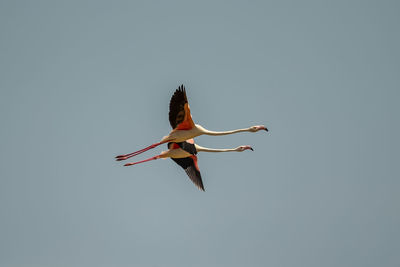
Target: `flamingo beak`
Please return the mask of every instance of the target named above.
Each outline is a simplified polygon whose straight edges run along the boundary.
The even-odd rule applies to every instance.
[[[254,150],[251,146],[247,145],[246,145],[244,150],[250,149],[248,150],[254,151]]]
[[[260,125],[255,127],[258,127],[256,129],[258,130],[256,131],[263,130],[264,130],[268,132],[267,126],[266,128],[264,125]]]

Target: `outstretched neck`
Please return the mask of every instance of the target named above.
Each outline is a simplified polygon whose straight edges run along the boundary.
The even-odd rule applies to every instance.
[[[210,148],[202,147],[196,144],[195,143],[195,147],[198,152],[229,152],[238,151],[235,149],[214,149]]]
[[[233,134],[241,132],[251,131],[249,130],[251,129],[247,128],[239,129],[227,131],[212,131],[208,130],[197,124],[196,125],[196,126],[202,133],[206,135],[217,136]]]

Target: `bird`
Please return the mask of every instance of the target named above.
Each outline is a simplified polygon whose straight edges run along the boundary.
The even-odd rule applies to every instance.
[[[198,163],[197,152],[242,152],[246,150],[250,150],[254,151],[252,147],[248,145],[243,145],[235,148],[229,149],[214,149],[210,148],[202,147],[194,143],[194,139],[190,139],[185,141],[177,143],[171,142],[168,143],[168,151],[163,151],[158,155],[141,161],[135,162],[127,163],[123,166],[130,166],[145,162],[162,158],[170,158],[176,163],[183,168],[191,180],[201,191],[205,191]]]
[[[257,132],[261,130],[269,131],[264,125],[258,125],[247,128],[239,129],[228,131],[211,131],[206,129],[200,125],[193,122],[184,84],[180,85],[171,98],[169,106],[169,121],[173,130],[166,136],[163,137],[160,142],[156,143],[137,151],[127,154],[119,155],[115,157],[117,161],[125,160],[129,158],[137,155],[163,144],[172,142],[174,143],[178,143],[203,135],[209,135],[214,136],[227,135],[242,132]]]

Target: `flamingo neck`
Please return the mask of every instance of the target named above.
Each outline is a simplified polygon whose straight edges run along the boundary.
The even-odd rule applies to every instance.
[[[196,144],[195,143],[196,150],[199,152],[233,152],[238,150],[235,149],[214,149],[210,148],[202,147]]]
[[[202,127],[201,128],[199,127],[203,134],[214,136],[218,136],[225,135],[234,134],[236,133],[250,131],[250,129],[249,128],[239,129],[227,131],[211,131],[206,129]]]

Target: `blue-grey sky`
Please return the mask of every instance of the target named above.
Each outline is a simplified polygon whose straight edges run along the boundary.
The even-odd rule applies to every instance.
[[[77,1],[2,1],[0,6],[0,267],[102,266],[185,267],[216,266],[392,267],[400,265],[399,101],[400,97],[400,5],[397,1]],[[173,92],[181,82],[186,86],[194,120],[210,130],[227,130],[265,123],[271,132],[245,133],[220,137],[201,136],[195,140],[202,146],[226,148],[249,144],[255,148],[254,152],[215,154],[205,153],[198,155],[206,192],[201,192],[192,184],[182,169],[168,158],[128,168],[113,160],[115,155],[134,151],[157,141],[169,132],[168,103]],[[155,155],[166,147],[158,147],[133,159],[138,160]]]

